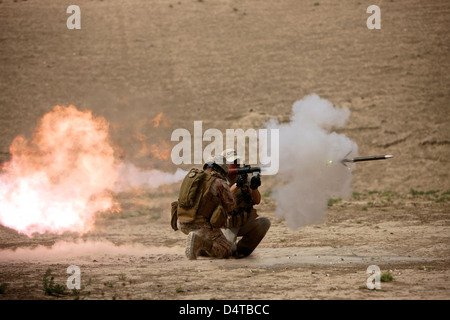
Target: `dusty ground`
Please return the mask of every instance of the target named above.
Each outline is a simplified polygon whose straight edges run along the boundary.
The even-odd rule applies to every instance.
[[[43,293],[43,275],[50,268],[57,284],[65,284],[67,266],[75,264],[81,268],[82,290],[58,299],[368,299],[449,299],[450,185],[449,29],[450,4],[446,1],[379,1],[382,17],[382,30],[368,30],[365,24],[369,2],[319,0],[313,1],[77,1],[82,11],[82,30],[66,30],[66,10],[71,1],[5,1],[0,2],[0,161],[6,161],[10,158],[8,148],[15,135],[31,132],[38,118],[58,104],[90,109],[111,121],[112,135],[124,150],[124,156],[148,166],[148,158],[136,157],[127,134],[138,120],[152,119],[161,111],[170,124],[153,138],[160,142],[170,141],[170,131],[180,127],[192,129],[193,120],[203,120],[205,127],[227,128],[254,127],[271,118],[288,119],[292,103],[311,93],[316,93],[338,105],[350,107],[351,117],[346,129],[340,130],[357,143],[361,154],[395,154],[393,160],[358,165],[354,173],[354,194],[350,199],[331,201],[326,222],[292,231],[273,214],[276,204],[268,197],[274,179],[264,179],[261,190],[265,195],[258,211],[272,220],[272,226],[259,248],[247,259],[188,261],[183,255],[185,236],[169,228],[169,204],[177,196],[177,184],[157,191],[115,194],[124,211],[116,215],[99,215],[95,230],[81,237],[74,234],[24,236],[0,226],[0,285],[4,284],[0,299],[57,299]],[[390,272],[394,280],[381,283],[381,290],[368,290],[366,268],[377,264],[383,273]],[[153,158],[151,165],[166,170],[175,170],[170,162]]]

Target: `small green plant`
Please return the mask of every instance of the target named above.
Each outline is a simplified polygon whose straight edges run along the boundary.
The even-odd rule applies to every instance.
[[[265,192],[264,192],[262,196],[263,198],[267,198],[271,197],[272,192],[273,191],[269,190]]]
[[[83,293],[84,287],[79,288],[81,289],[72,289],[71,291],[71,295],[75,297],[74,300],[84,300],[86,296],[88,296],[90,295],[90,291],[86,292],[88,293]]]
[[[161,214],[159,213],[155,213],[151,215],[151,219],[153,220],[157,220],[161,218]]]
[[[127,277],[126,274],[122,273],[119,275],[119,280],[124,281],[128,278]]]
[[[381,196],[386,197],[398,197],[398,193],[394,191],[386,190],[388,191],[383,191],[381,194]]]
[[[177,285],[175,289],[176,293],[180,293],[184,292],[184,291],[181,286]]]
[[[425,194],[424,193],[424,191],[419,191],[411,188],[410,190],[410,194],[415,197],[421,195]]]
[[[352,197],[357,200],[359,200],[362,195],[360,194],[362,193],[354,192],[353,191]]]
[[[8,287],[7,283],[2,283],[0,286],[0,294],[4,294],[6,291],[7,285]]]
[[[389,272],[386,272],[382,273],[381,278],[380,277],[381,282],[389,282],[393,280],[393,276],[392,276],[391,272],[387,271]]]
[[[329,199],[328,200],[328,207],[330,207],[334,205],[335,204],[339,203],[341,200],[340,198],[336,198],[336,199],[331,198]]]
[[[446,196],[442,196],[434,201],[437,203],[445,202],[450,200],[450,197]]]
[[[422,266],[417,269],[425,271],[430,271],[435,270],[435,267],[433,266]]]
[[[52,272],[50,268],[48,268],[45,273],[43,279],[43,285],[44,293],[45,295],[58,296],[65,295],[67,294],[65,286],[60,284],[55,284],[54,282],[54,278],[55,277],[51,276],[51,271]]]

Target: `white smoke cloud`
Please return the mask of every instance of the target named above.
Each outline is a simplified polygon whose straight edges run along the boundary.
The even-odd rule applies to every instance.
[[[280,136],[279,152],[280,156],[280,168],[277,177],[283,182],[281,186],[275,188],[272,196],[277,203],[275,215],[285,219],[289,228],[296,229],[305,225],[323,222],[325,218],[328,205],[328,199],[332,197],[346,198],[352,194],[351,184],[353,167],[346,167],[339,162],[344,158],[357,156],[358,148],[356,144],[344,135],[332,131],[333,128],[343,128],[351,112],[346,108],[338,108],[328,101],[314,94],[294,103],[292,110],[293,114],[289,123],[281,124],[274,120],[266,124],[268,128],[278,128]]]

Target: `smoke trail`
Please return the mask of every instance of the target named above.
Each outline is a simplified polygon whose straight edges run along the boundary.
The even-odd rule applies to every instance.
[[[357,155],[358,149],[356,144],[344,135],[332,132],[332,128],[339,128],[344,126],[351,112],[346,108],[335,108],[332,103],[314,94],[294,103],[290,123],[280,124],[274,120],[268,123],[268,128],[278,128],[280,136],[280,167],[278,177],[283,182],[282,186],[276,187],[273,193],[273,197],[277,203],[276,216],[285,218],[288,226],[293,229],[310,224],[322,222],[325,218],[328,205],[328,198],[333,197],[347,198],[351,193],[352,168],[348,168],[339,163],[350,151],[349,158]]]
[[[125,255],[132,256],[139,256],[155,254],[184,254],[184,248],[176,246],[172,247],[152,247],[138,243],[134,243],[119,245],[113,243],[106,240],[96,241],[89,240],[83,241],[79,239],[73,242],[65,241],[59,241],[50,247],[40,245],[33,248],[0,249],[0,262],[29,261],[58,261],[83,257],[88,257],[90,261],[94,255],[98,257]]]
[[[118,175],[117,181],[114,183],[113,191],[117,192],[124,191],[131,188],[145,188],[154,189],[164,184],[169,184],[181,181],[188,172],[179,168],[178,168],[175,173],[169,173],[154,169],[148,170],[144,170],[138,169],[133,163],[121,163],[116,166],[116,171]]]

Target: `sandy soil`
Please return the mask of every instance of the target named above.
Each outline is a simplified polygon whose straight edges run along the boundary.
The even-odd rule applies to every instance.
[[[123,156],[143,165],[149,165],[149,159],[135,156],[136,145],[130,142],[130,131],[139,120],[152,119],[162,111],[169,124],[153,137],[159,142],[170,141],[171,130],[182,127],[192,130],[193,120],[204,120],[204,126],[222,129],[257,127],[270,118],[288,120],[293,102],[312,92],[351,110],[350,122],[342,132],[358,144],[360,154],[395,154],[393,160],[358,165],[354,172],[353,195],[350,199],[331,201],[325,223],[292,230],[274,214],[276,204],[268,195],[275,182],[273,178],[263,179],[263,201],[257,210],[272,221],[271,229],[253,255],[246,259],[219,260],[203,258],[189,262],[184,255],[185,235],[170,229],[169,222],[169,203],[176,199],[178,184],[156,190],[114,194],[124,210],[116,215],[99,214],[94,231],[82,236],[76,234],[24,236],[0,225],[0,284],[6,284],[0,299],[415,299],[450,299],[450,257],[450,178],[449,38],[450,4],[446,1],[378,1],[382,12],[382,30],[368,30],[366,24],[368,3],[351,1],[142,1],[76,1],[82,11],[82,30],[66,30],[68,1],[31,0],[21,1],[3,0],[0,4],[0,162],[9,160],[9,146],[16,135],[31,132],[37,120],[54,106],[72,104],[106,117],[111,123],[113,137],[124,150]],[[43,276],[50,267],[55,283],[64,284],[68,276],[66,269],[71,264],[81,268],[82,290],[59,297],[44,295]],[[381,283],[381,290],[368,290],[366,268],[377,264],[383,273],[390,272],[394,280]],[[169,171],[176,168],[169,162],[153,158],[150,165]]]

